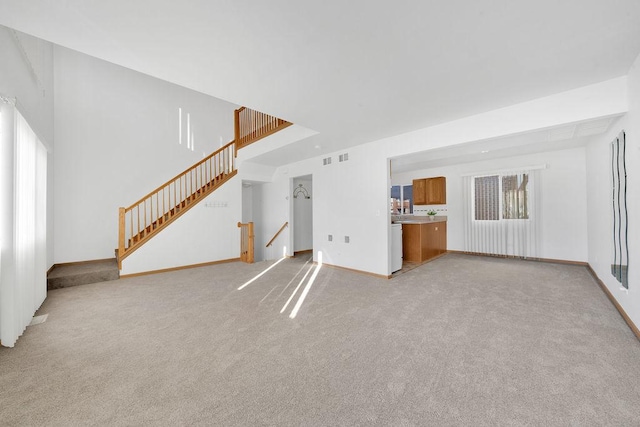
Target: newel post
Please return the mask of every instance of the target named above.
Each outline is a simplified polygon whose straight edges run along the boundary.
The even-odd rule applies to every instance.
[[[254,223],[249,221],[248,226],[248,258],[247,262],[250,263],[254,263]]]

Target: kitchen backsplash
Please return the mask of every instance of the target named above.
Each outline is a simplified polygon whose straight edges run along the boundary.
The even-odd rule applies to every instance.
[[[413,215],[418,216],[427,216],[427,212],[432,210],[436,211],[438,216],[447,215],[447,205],[422,205],[418,206],[414,205],[413,210]]]

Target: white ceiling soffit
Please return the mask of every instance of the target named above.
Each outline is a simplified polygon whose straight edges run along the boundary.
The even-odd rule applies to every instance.
[[[18,1],[0,0],[0,24],[132,69],[235,103],[266,112],[319,132],[299,147],[292,143],[283,154],[288,159],[319,155],[316,145],[324,153],[434,125],[625,75],[640,50],[640,0],[570,0],[506,1],[482,0],[422,1],[341,1],[303,2],[291,0],[248,2],[213,0],[119,0],[103,1],[69,0],[60,1],[42,0]]]
[[[583,146],[590,141],[590,136],[606,132],[610,126],[619,116],[603,118],[515,135],[461,144],[443,148],[435,149],[391,159],[391,166],[393,174],[418,170],[434,168],[472,162],[565,149]]]

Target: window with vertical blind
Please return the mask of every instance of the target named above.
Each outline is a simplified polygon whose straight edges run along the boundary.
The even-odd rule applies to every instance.
[[[519,173],[517,174],[480,176],[482,177],[474,177],[474,219],[477,221],[489,221],[510,220],[529,219],[529,177],[527,173]]]
[[[0,105],[0,163],[2,174],[0,182],[0,244],[5,261],[0,276],[0,340],[3,346],[12,347],[31,321],[34,314],[46,297],[46,251],[47,245],[46,230],[47,150],[28,123],[15,106],[14,101]]]
[[[540,174],[539,170],[546,168],[546,165],[532,166],[518,170],[497,171],[488,173],[463,175],[464,225],[464,247],[466,252],[523,257],[536,257],[540,238],[538,223],[540,219],[539,200],[539,189],[535,184]]]

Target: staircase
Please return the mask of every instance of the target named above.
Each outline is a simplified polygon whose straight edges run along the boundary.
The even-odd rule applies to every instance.
[[[236,161],[237,150],[253,143],[293,124],[270,115],[243,107],[235,111],[234,140],[176,176],[128,207],[119,207],[119,226],[118,247],[116,251],[118,269],[122,270],[122,261],[158,233],[237,174]]]
[[[47,277],[47,290],[50,290],[100,282],[115,280],[119,279],[119,272],[116,259],[109,259],[105,260],[100,260],[76,263],[55,265]]]

